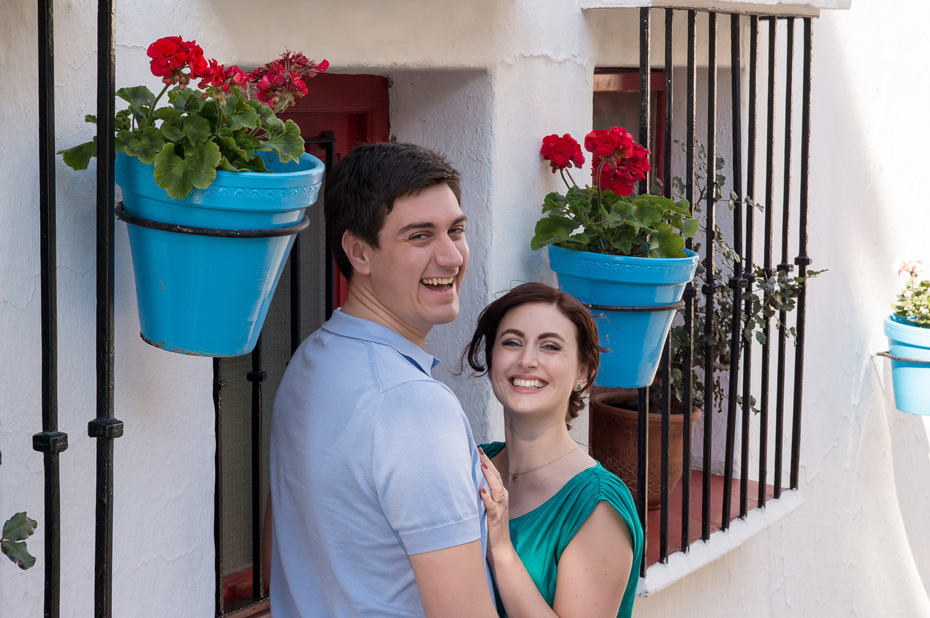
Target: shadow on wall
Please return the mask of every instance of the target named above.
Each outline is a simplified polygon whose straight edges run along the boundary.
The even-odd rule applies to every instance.
[[[816,25],[815,58],[832,60],[814,63],[814,86],[810,244],[814,268],[828,267],[831,271],[809,288],[808,362],[805,383],[805,459],[812,462],[814,453],[848,453],[840,478],[820,479],[822,483],[853,481],[847,507],[866,515],[868,519],[844,522],[869,536],[852,543],[878,550],[881,555],[870,556],[886,581],[867,586],[873,590],[898,589],[895,600],[885,600],[893,606],[926,611],[930,581],[930,533],[926,511],[930,501],[930,418],[900,413],[894,406],[889,363],[871,354],[888,347],[881,333],[881,319],[889,313],[894,281],[891,262],[918,239],[910,227],[920,216],[918,208],[899,198],[898,184],[922,170],[916,148],[905,157],[893,141],[903,129],[909,114],[875,114],[888,103],[879,93],[898,78],[898,72],[882,73],[876,82],[863,87],[861,77],[869,68],[844,32],[851,17],[845,14],[820,20]],[[891,156],[903,163],[895,168],[877,168],[873,161]],[[859,509],[857,500],[884,500],[874,508]],[[880,475],[890,463],[894,478]],[[835,205],[844,204],[844,216],[838,217]],[[877,25],[876,37],[891,26]],[[903,531],[907,546],[898,541]],[[817,414],[821,410],[833,410],[833,414]],[[839,462],[831,457],[829,469]],[[817,474],[808,472],[809,484]],[[909,138],[919,144],[919,135]]]
[[[930,528],[927,524],[926,504],[930,503],[930,416],[921,416],[904,413],[895,408],[891,384],[890,362],[876,356],[874,362],[878,364],[885,386],[885,404],[894,473],[894,485],[898,498],[898,506],[914,564],[923,585],[925,595],[930,599]]]

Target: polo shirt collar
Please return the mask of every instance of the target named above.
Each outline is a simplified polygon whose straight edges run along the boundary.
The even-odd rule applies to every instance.
[[[323,324],[322,329],[337,335],[383,344],[393,348],[427,375],[431,377],[431,369],[438,365],[440,361],[398,333],[378,323],[346,314],[339,309],[335,309],[330,319]]]

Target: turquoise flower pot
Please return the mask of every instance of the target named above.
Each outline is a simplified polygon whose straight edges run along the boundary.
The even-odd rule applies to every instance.
[[[588,305],[608,307],[657,307],[652,311],[616,311],[594,308],[592,312],[598,325],[600,344],[611,351],[601,355],[599,372],[594,384],[605,387],[638,388],[650,385],[654,379],[668,332],[687,283],[694,278],[699,255],[687,249],[685,258],[651,258],[615,256],[572,250],[549,245],[550,268],[557,273],[560,288]]]
[[[294,240],[294,234],[265,237],[225,237],[152,229],[127,218],[142,338],[151,345],[173,352],[202,356],[238,356],[253,350],[284,265]],[[272,173],[218,171],[215,181],[205,189],[194,189],[185,199],[172,199],[154,182],[152,165],[145,165],[136,158],[117,153],[115,179],[121,189],[125,213],[137,219],[212,230],[271,230],[301,225],[306,209],[316,201],[325,169],[322,161],[306,153],[297,162],[281,163],[273,153],[261,153]]]
[[[903,412],[920,415],[930,415],[930,329],[910,325],[893,313],[884,319],[884,331],[889,340],[890,347],[889,354],[900,359],[911,359],[924,362],[910,362],[903,360],[891,359],[893,387],[896,407]]]

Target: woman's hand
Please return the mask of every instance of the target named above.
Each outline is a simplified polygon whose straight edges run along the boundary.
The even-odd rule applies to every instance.
[[[482,487],[480,491],[481,498],[486,508],[489,538],[487,559],[493,568],[495,555],[499,557],[503,554],[513,554],[514,550],[510,539],[509,528],[509,496],[503,484],[501,476],[495,466],[483,451],[479,449],[483,472],[489,487],[490,491]]]

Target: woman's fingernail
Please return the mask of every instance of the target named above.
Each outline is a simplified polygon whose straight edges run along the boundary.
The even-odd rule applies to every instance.
[[[478,448],[479,453],[484,454],[483,448],[479,447]]]
[[[480,493],[483,495],[487,493],[486,489],[482,487],[480,490]]]
[[[486,470],[488,469],[488,467],[486,463],[482,462],[482,468]]]

